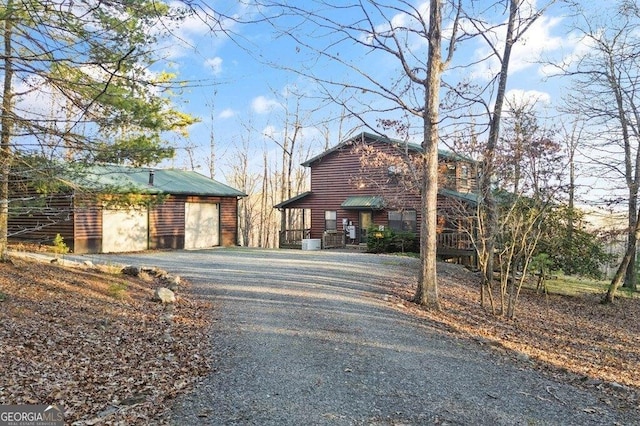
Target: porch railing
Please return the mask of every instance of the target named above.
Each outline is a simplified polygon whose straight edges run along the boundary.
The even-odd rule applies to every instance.
[[[334,231],[326,231],[323,233],[322,244],[322,248],[326,249],[331,248],[341,248],[345,246],[345,236],[344,232]]]
[[[280,231],[279,236],[279,248],[302,248],[302,240],[310,238],[310,229],[289,229]]]
[[[470,236],[466,233],[442,233],[437,235],[437,246],[439,250],[473,251],[474,247]],[[310,229],[292,229],[280,231],[279,236],[279,243],[280,248],[302,248],[302,240],[310,238]],[[333,248],[344,247],[345,243],[343,232],[324,232],[322,238],[322,248]]]
[[[463,250],[473,250],[474,248],[472,241],[470,237],[467,233],[442,233],[437,235],[437,244],[438,248],[450,249]]]

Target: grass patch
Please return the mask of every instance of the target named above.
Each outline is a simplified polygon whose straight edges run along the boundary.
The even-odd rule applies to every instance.
[[[570,296],[576,296],[592,294],[605,294],[611,281],[605,280],[596,280],[588,278],[560,275],[551,275],[554,277],[546,280],[547,291],[551,294]],[[640,293],[626,288],[620,287],[617,292],[616,297],[640,298]],[[536,278],[528,281],[527,288],[535,289]]]
[[[126,292],[128,288],[127,284],[123,282],[124,283],[114,283],[110,285],[107,291],[108,295],[113,298],[119,300],[123,300],[126,296]]]

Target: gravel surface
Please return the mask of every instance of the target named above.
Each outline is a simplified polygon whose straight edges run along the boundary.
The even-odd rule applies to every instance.
[[[328,251],[287,251],[234,248],[203,251],[160,252],[121,256],[82,256],[93,261],[158,266],[187,278],[201,294],[213,302],[213,372],[190,393],[177,400],[169,416],[173,425],[300,425],[304,424],[353,425],[482,424],[503,425],[593,425],[640,424],[630,413],[618,412],[600,400],[600,394],[553,381],[535,371],[515,364],[506,358],[484,349],[472,341],[447,335],[427,321],[413,318],[386,296],[385,284],[399,274],[413,273],[417,260],[386,256]]]

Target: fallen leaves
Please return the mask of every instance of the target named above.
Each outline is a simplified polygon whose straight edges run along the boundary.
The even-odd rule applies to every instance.
[[[80,425],[107,424],[137,424],[160,423],[168,401],[189,388],[195,380],[209,372],[208,358],[211,340],[206,336],[210,323],[209,305],[189,297],[187,285],[181,284],[180,297],[172,308],[152,301],[154,282],[143,278],[109,274],[93,269],[66,268],[17,258],[13,264],[0,264],[0,360],[0,404],[55,404],[65,409],[65,422]]]
[[[543,295],[523,289],[517,307],[517,319],[512,321],[492,314],[488,308],[481,308],[479,301],[479,277],[456,264],[438,263],[441,312],[428,311],[414,304],[405,306],[413,315],[431,318],[444,329],[468,336],[480,344],[485,345],[511,356],[516,360],[530,364],[562,380],[568,380],[587,386],[596,387],[609,393],[618,393],[628,402],[627,407],[638,409],[637,403],[640,392],[640,377],[637,373],[640,357],[640,300],[620,298],[612,305],[600,305],[598,295],[573,296]],[[415,283],[411,278],[411,273],[396,279],[388,288],[396,299],[409,300],[415,290]]]

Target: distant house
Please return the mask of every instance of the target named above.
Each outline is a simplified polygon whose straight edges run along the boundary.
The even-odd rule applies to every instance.
[[[311,169],[310,191],[298,195],[274,206],[282,212],[282,222],[280,235],[280,247],[300,248],[304,239],[319,239],[323,248],[340,247],[351,244],[363,244],[367,243],[369,226],[388,227],[395,231],[409,231],[419,235],[421,214],[420,194],[416,179],[409,164],[417,162],[418,156],[422,151],[421,146],[367,133],[362,133],[306,161],[303,165]],[[473,190],[476,186],[475,162],[456,154],[445,151],[439,151],[440,165],[438,203],[438,254],[444,258],[465,258],[468,262],[475,254],[471,240],[477,197]]]
[[[75,253],[127,252],[151,249],[191,249],[237,245],[238,238],[237,207],[239,198],[247,195],[242,192],[192,171],[165,169],[138,168],[116,165],[96,165],[66,178],[69,183],[54,193],[40,195],[32,188],[13,189],[9,220],[9,241],[27,241],[48,244],[60,233],[66,245]]]

